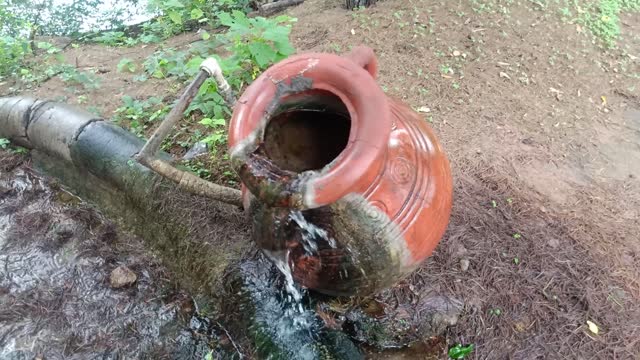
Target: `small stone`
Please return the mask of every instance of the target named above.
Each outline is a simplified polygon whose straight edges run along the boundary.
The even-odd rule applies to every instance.
[[[554,238],[548,241],[548,245],[553,248],[555,248],[559,247],[560,243],[558,239]]]
[[[500,72],[499,74],[500,78],[505,78],[510,80],[511,79],[509,75],[508,74],[504,72]]]
[[[111,272],[110,279],[110,283],[111,287],[116,289],[124,287],[129,286],[136,282],[137,278],[136,274],[131,270],[125,266],[119,266]]]
[[[469,252],[463,244],[458,244],[455,248],[455,255],[462,257],[466,255]]]
[[[456,50],[454,51],[453,52],[453,56],[455,57],[459,57],[461,55],[460,51]]]
[[[465,272],[469,269],[470,263],[471,262],[467,259],[461,259],[460,262],[460,267],[461,271]]]
[[[531,146],[534,145],[534,141],[530,138],[526,138],[521,141],[523,144]]]

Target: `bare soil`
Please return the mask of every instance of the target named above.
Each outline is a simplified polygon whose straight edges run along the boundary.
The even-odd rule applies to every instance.
[[[298,19],[291,37],[298,51],[345,53],[352,46],[366,44],[375,50],[380,62],[379,83],[390,96],[398,97],[416,109],[420,108],[439,136],[449,156],[455,179],[454,210],[449,230],[432,258],[408,280],[375,298],[387,308],[436,291],[465,301],[465,311],[459,322],[441,339],[424,339],[426,344],[438,344],[436,357],[445,358],[447,347],[457,343],[476,344],[472,358],[501,359],[569,358],[574,359],[636,359],[640,357],[640,193],[640,86],[640,14],[623,14],[622,36],[617,49],[604,49],[594,41],[586,28],[561,19],[552,5],[543,9],[533,2],[507,5],[508,11],[475,12],[471,1],[385,0],[368,9],[351,12],[343,9],[339,0],[309,0],[287,12]],[[65,56],[78,59],[78,64],[109,70],[99,75],[103,86],[89,95],[89,105],[100,107],[106,117],[112,114],[124,93],[142,98],[169,92],[173,85],[160,79],[145,83],[132,82],[132,75],[115,72],[121,56],[140,62],[153,51],[153,47],[114,49],[94,45],[66,51]],[[29,93],[43,97],[68,96],[71,103],[75,100],[55,78]],[[371,354],[371,358],[426,358],[425,351]],[[171,40],[174,46],[188,46],[189,34]],[[598,324],[599,334],[588,331],[586,320]]]

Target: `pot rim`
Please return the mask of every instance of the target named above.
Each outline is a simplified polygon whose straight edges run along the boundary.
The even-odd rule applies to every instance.
[[[349,193],[363,191],[382,165],[382,161],[391,129],[392,121],[387,97],[367,70],[349,59],[332,54],[306,53],[291,57],[271,67],[250,85],[238,102],[231,121],[229,131],[229,143],[233,166],[251,192],[260,198],[263,191],[260,184],[282,182],[276,186],[288,199],[274,198],[272,193],[269,201],[275,206],[285,206],[307,209],[315,208],[333,203]],[[335,159],[320,169],[297,173],[289,172],[291,176],[265,180],[245,168],[253,159],[252,155],[263,141],[266,127],[277,112],[280,104],[289,96],[311,90],[321,90],[329,92],[339,98],[348,110],[351,123],[348,143]],[[282,169],[276,169],[275,173],[282,173]]]

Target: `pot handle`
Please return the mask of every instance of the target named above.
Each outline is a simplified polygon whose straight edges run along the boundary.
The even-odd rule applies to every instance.
[[[353,48],[345,57],[360,66],[370,73],[371,76],[375,79],[377,78],[378,62],[373,49],[366,46],[360,46]]]

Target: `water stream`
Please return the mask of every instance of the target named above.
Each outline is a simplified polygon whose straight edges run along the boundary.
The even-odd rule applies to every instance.
[[[319,242],[325,242],[332,248],[336,248],[336,241],[325,230],[306,220],[301,211],[292,211],[289,216],[289,220],[293,221],[299,227],[301,234],[301,242],[307,256],[318,256]],[[284,275],[286,292],[293,309],[297,309],[300,313],[303,309],[301,301],[306,290],[299,287],[294,281],[292,271],[292,266],[296,266],[290,260],[290,249],[275,251],[265,251],[266,255],[273,261],[279,271]]]
[[[266,285],[281,294],[274,296],[282,301],[275,301],[272,306],[268,304],[274,299],[269,299],[263,306],[265,310],[257,314],[257,321],[268,324],[275,332],[274,337],[285,343],[298,343],[302,345],[295,357],[301,359],[315,359],[317,350],[310,347],[310,342],[317,340],[320,327],[316,313],[310,309],[307,290],[295,283],[293,276],[293,263],[290,258],[291,251],[283,245],[284,249],[273,251],[264,250],[265,254],[281,274],[283,283],[281,287]],[[301,211],[292,211],[287,218],[289,225],[295,224],[300,230],[302,246],[307,256],[318,256],[319,244],[325,243],[332,248],[336,248],[336,242],[325,230],[306,220]],[[270,291],[263,288],[258,290],[264,294]]]

